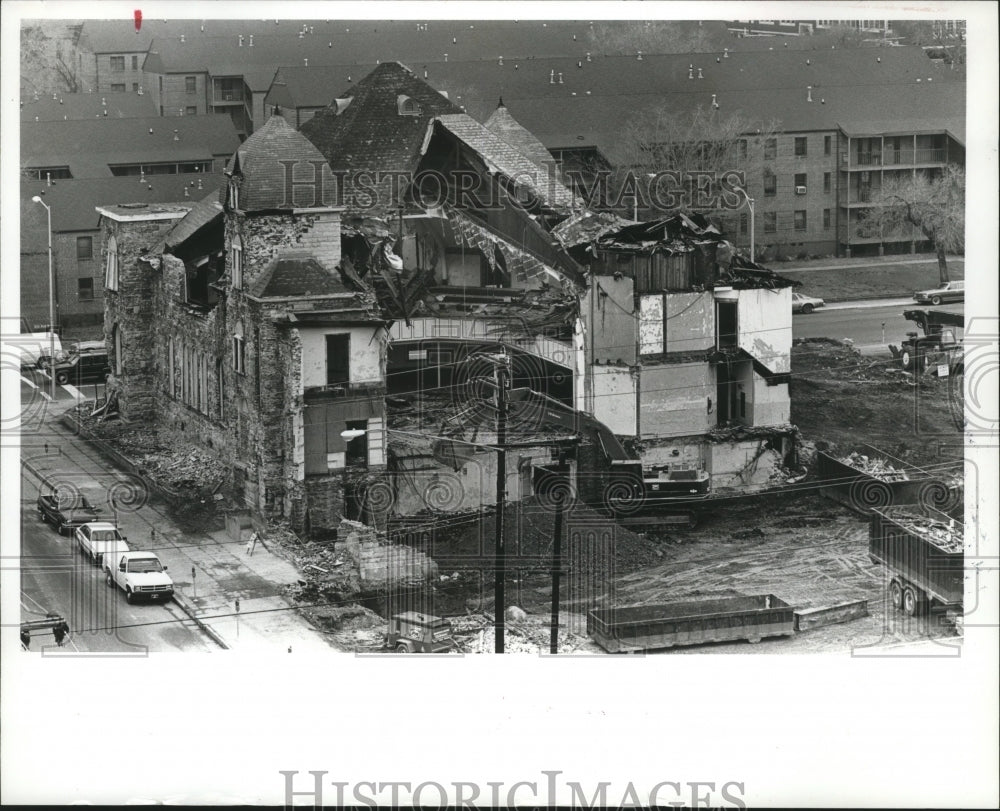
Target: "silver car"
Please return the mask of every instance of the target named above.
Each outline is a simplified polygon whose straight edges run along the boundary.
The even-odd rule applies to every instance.
[[[825,306],[825,302],[823,299],[804,295],[793,291],[792,296],[792,311],[807,314],[812,313],[816,308]]]

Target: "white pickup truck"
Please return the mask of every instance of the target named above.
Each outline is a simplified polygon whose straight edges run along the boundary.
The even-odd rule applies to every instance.
[[[92,559],[95,564],[100,565],[105,555],[110,555],[113,559],[120,553],[129,551],[126,539],[115,525],[109,522],[92,522],[84,524],[76,529],[75,536],[78,545],[81,551]]]
[[[126,601],[131,604],[138,599],[167,602],[172,598],[174,589],[172,580],[154,552],[130,551],[111,557],[106,555],[104,559],[104,567],[106,571],[106,581],[108,586],[116,586],[125,592]]]

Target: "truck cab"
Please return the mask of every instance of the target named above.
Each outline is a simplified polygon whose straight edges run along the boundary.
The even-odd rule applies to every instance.
[[[174,590],[173,582],[155,553],[151,552],[129,551],[116,556],[116,559],[105,556],[106,581],[108,586],[116,586],[125,592],[126,601],[131,604],[140,599],[147,599],[151,601],[166,602],[172,598]]]
[[[82,553],[90,557],[95,564],[100,565],[106,555],[110,555],[113,560],[118,554],[130,551],[125,538],[116,525],[107,521],[85,523],[76,529],[75,536],[78,546]]]
[[[454,648],[451,623],[440,617],[409,611],[394,616],[390,619],[386,646],[398,653],[437,653],[448,652]]]

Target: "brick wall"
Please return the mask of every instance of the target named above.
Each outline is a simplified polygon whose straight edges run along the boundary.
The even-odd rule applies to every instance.
[[[172,117],[187,113],[187,107],[195,107],[197,116],[207,114],[207,82],[208,78],[206,73],[189,73],[187,74],[162,74],[162,92],[159,91],[159,79],[154,79],[157,85],[157,105],[162,108],[164,117]],[[195,93],[188,93],[186,81],[188,77],[193,77],[195,81]]]

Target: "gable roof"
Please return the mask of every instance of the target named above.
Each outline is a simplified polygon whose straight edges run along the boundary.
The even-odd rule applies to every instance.
[[[485,122],[484,126],[489,130],[516,149],[537,165],[544,166],[552,162],[552,156],[541,142],[515,119],[504,104],[501,97],[499,105]]]
[[[309,252],[295,251],[284,251],[273,257],[261,271],[247,292],[257,298],[283,298],[309,296],[318,297],[334,295],[354,294],[345,287],[334,270],[323,267]]]
[[[240,141],[231,119],[226,115],[205,115],[199,116],[82,119],[73,121],[21,122],[21,164],[24,168],[68,165],[74,178],[112,177],[109,165],[182,161],[206,161],[218,156],[230,156]]]
[[[272,115],[264,125],[256,130],[236,151],[227,166],[226,173],[241,176],[239,208],[244,211],[260,211],[325,206],[336,190],[332,183],[323,183],[323,199],[316,199],[316,187],[294,187],[292,195],[288,194],[287,166],[294,164],[293,170],[301,166],[296,175],[303,171],[310,177],[315,177],[314,173],[326,167],[326,161],[313,144],[293,128],[279,115]],[[227,188],[223,187],[219,194],[219,202],[225,202]]]
[[[550,158],[546,165],[535,163],[516,148],[499,137],[470,116],[461,113],[438,116],[431,124],[432,128],[436,123],[455,136],[483,159],[490,171],[501,173],[516,184],[529,188],[547,208],[566,213],[574,207],[575,197],[556,177],[554,163]]]

